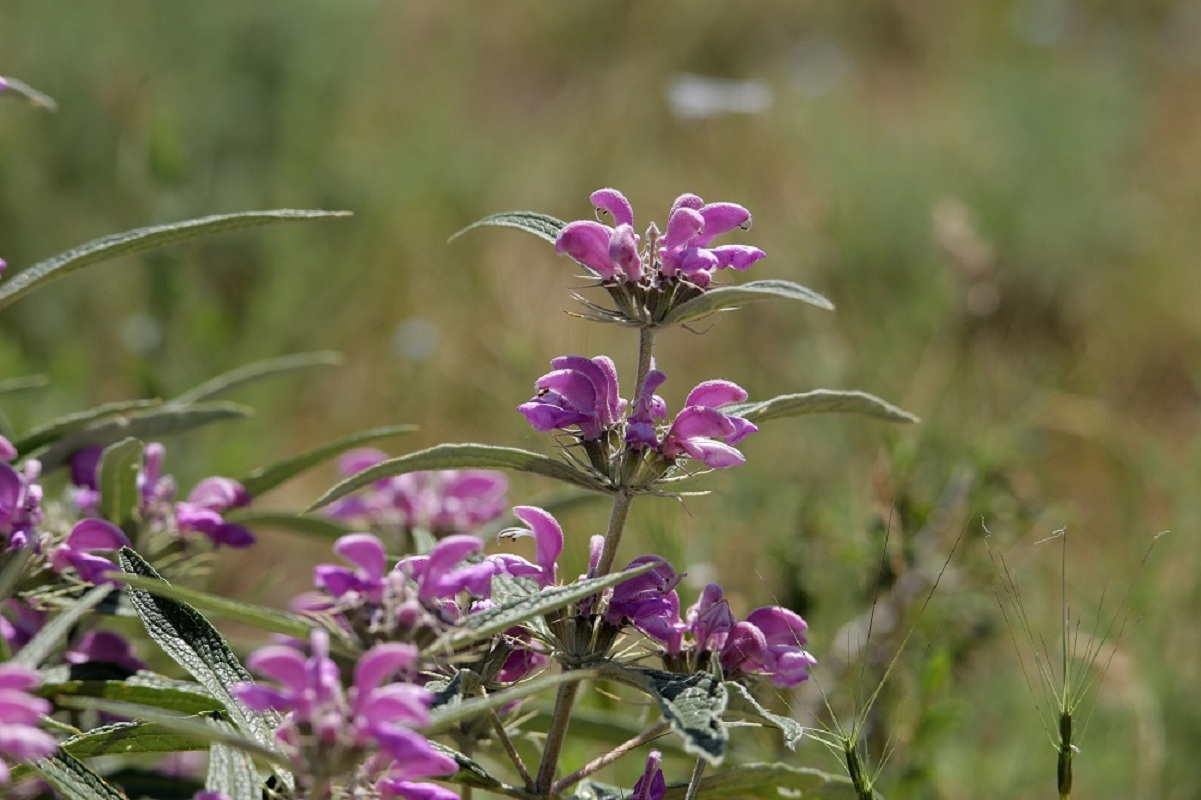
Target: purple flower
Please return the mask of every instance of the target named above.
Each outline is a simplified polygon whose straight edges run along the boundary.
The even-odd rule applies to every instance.
[[[487,598],[491,592],[491,579],[499,569],[498,564],[492,561],[464,562],[468,557],[477,554],[483,545],[480,539],[467,535],[454,535],[440,539],[428,555],[407,557],[398,562],[394,570],[408,577],[418,585],[418,598],[425,603],[443,602],[453,604],[459,593],[466,591],[477,598]]]
[[[7,540],[8,549],[18,549],[29,543],[42,519],[41,502],[43,488],[36,482],[40,474],[40,462],[30,459],[25,461],[20,471],[6,463],[0,462],[0,541]]]
[[[729,634],[721,653],[721,665],[726,671],[761,674],[778,686],[789,687],[798,685],[809,677],[809,669],[817,664],[817,660],[802,647],[806,642],[807,623],[796,613],[778,606],[757,609],[747,616],[746,620],[735,624]]]
[[[224,545],[235,548],[247,547],[255,543],[255,536],[243,526],[225,521],[223,514],[232,509],[247,506],[251,499],[241,484],[231,479],[222,477],[210,477],[201,481],[189,495],[187,501],[177,503],[175,509],[177,526],[181,534],[196,532],[205,534],[215,546]]]
[[[564,547],[564,535],[561,527],[553,515],[540,508],[531,506],[520,506],[512,508],[514,515],[528,526],[530,530],[517,528],[504,531],[501,535],[513,538],[532,536],[535,540],[535,564],[518,556],[505,554],[492,555],[489,559],[502,566],[503,571],[515,577],[532,577],[540,587],[544,588],[554,584],[557,578],[557,560]]]
[[[328,654],[328,632],[317,628],[311,634],[311,655],[306,658],[302,652],[288,645],[269,646],[256,651],[247,660],[248,667],[275,682],[275,687],[254,683],[240,683],[231,688],[236,697],[254,711],[274,710],[288,714],[276,735],[294,757],[309,765],[310,774],[319,774],[318,764],[342,764],[352,757],[360,759],[377,752],[391,760],[381,780],[392,781],[452,774],[458,768],[453,759],[441,753],[411,728],[428,723],[433,694],[417,684],[390,682],[395,675],[413,670],[418,649],[405,643],[382,643],[363,653],[354,667],[352,687],[344,691],[337,666]]]
[[[29,695],[28,690],[38,685],[40,681],[36,672],[12,662],[0,663],[0,756],[14,758],[18,761],[30,761],[51,755],[57,748],[57,744],[51,736],[38,728],[39,719],[50,712],[52,706],[47,700]],[[9,768],[4,758],[0,758],[0,784],[9,780]]]
[[[354,569],[328,564],[318,565],[314,570],[314,584],[333,597],[340,600],[347,599],[353,604],[360,602],[381,603],[386,586],[386,556],[384,548],[379,539],[367,533],[357,533],[340,537],[334,544],[334,551],[345,560],[354,565]]]
[[[728,381],[712,380],[698,385],[687,397],[684,409],[678,414],[660,443],[659,450],[664,456],[673,459],[685,455],[700,460],[713,469],[735,466],[746,462],[741,452],[732,446],[759,429],[754,424],[740,417],[723,413],[718,410],[720,406],[745,400],[748,394],[740,387]]]
[[[507,479],[502,473],[488,470],[444,470],[414,473],[381,479],[363,491],[332,504],[327,513],[338,519],[405,531],[419,529],[442,535],[468,532],[500,516],[506,508]],[[388,455],[376,449],[362,448],[347,453],[339,461],[339,472],[348,477],[388,459]]]
[[[649,563],[657,563],[654,568],[619,584],[613,588],[605,614],[605,620],[611,625],[619,627],[628,622],[650,637],[664,643],[669,653],[678,652],[685,627],[679,616],[680,607],[678,596],[674,590],[683,576],[677,574],[668,562],[656,555],[646,555],[634,559],[627,565],[626,570]]]
[[[146,664],[136,657],[128,641],[118,634],[106,631],[89,631],[64,656],[64,661],[69,664],[79,664],[101,662],[118,665],[134,672],[146,668]]]
[[[638,250],[639,238],[633,228],[633,212],[629,201],[616,189],[602,189],[593,193],[590,198],[596,208],[608,212],[613,219],[614,227],[587,220],[570,223],[563,228],[555,243],[556,253],[568,255],[605,281],[636,283],[642,278],[642,260]]]
[[[583,441],[595,441],[620,421],[626,404],[620,397],[615,364],[604,355],[590,359],[575,354],[557,358],[551,361],[552,371],[536,380],[537,393],[533,399],[517,407],[534,429],[542,432],[577,427]]]
[[[750,229],[751,215],[744,207],[731,203],[718,203],[706,204],[697,195],[685,194],[677,198],[670,212],[667,229],[659,255],[662,261],[661,272],[666,277],[682,275],[701,288],[709,286],[713,270],[730,267],[742,272],[766,255],[758,248],[742,245],[709,246],[713,239],[736,228]]]
[[[114,570],[113,562],[92,553],[113,551],[131,544],[123,532],[113,524],[99,518],[88,518],[76,523],[64,542],[54,549],[50,556],[50,566],[55,571],[61,573],[72,567],[81,580],[88,583],[118,583],[113,579],[104,577],[104,573]]]
[[[721,652],[736,621],[729,607],[728,602],[724,600],[722,588],[715,582],[706,585],[697,602],[687,610],[686,620],[689,631],[693,634],[699,652]]]
[[[11,461],[15,459],[18,453],[16,449],[8,439],[0,434],[0,461]],[[0,265],[0,272],[4,268]],[[2,260],[0,260],[0,264],[3,264]]]
[[[661,769],[662,756],[658,750],[652,750],[648,756],[644,773],[636,783],[630,800],[664,800],[666,789],[665,779]]]

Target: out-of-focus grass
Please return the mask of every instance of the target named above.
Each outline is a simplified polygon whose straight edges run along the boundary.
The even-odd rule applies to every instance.
[[[1075,540],[1070,569],[1079,609],[1126,581],[1151,534],[1174,528],[1134,592],[1132,607],[1147,611],[1124,640],[1076,766],[1081,797],[1197,796],[1201,775],[1189,755],[1201,739],[1201,722],[1190,693],[1201,642],[1180,627],[1201,612],[1197,575],[1201,288],[1195,277],[1201,202],[1201,17],[1192,3],[1086,4],[1067,0],[863,5],[624,3],[568,7],[520,2],[465,8],[433,3],[246,4],[10,2],[0,22],[0,73],[18,76],[59,100],[54,116],[6,102],[0,109],[0,251],[15,269],[100,234],[207,213],[282,206],[353,209],[354,220],[240,234],[96,269],[8,309],[0,320],[0,376],[46,371],[55,387],[4,408],[18,426],[102,400],[176,390],[241,362],[303,349],[339,348],[348,364],[242,395],[268,412],[241,427],[192,438],[170,449],[177,473],[214,468],[233,473],[331,436],[391,421],[423,426],[402,448],[469,439],[549,449],[513,411],[553,355],[610,353],[627,372],[636,354],[627,332],[568,318],[575,271],[540,242],[508,231],[478,231],[449,246],[448,235],[487,212],[527,207],[569,219],[588,215],[588,192],[612,184],[632,198],[640,225],[658,219],[681,191],[744,203],[755,213],[754,231],[737,237],[769,252],[755,274],[802,281],[834,299],[837,314],[774,304],[660,336],[659,361],[673,408],[698,380],[724,376],[759,396],[822,387],[872,390],[921,414],[924,424],[906,431],[840,417],[780,422],[746,443],[748,467],[704,479],[717,496],[635,508],[634,533],[706,578],[711,563],[742,612],[777,599],[804,609],[837,706],[846,709],[848,684],[838,681],[835,631],[869,605],[886,528],[892,532],[886,580],[922,582],[964,526],[970,531],[875,722],[874,744],[897,746],[883,780],[890,797],[1047,796],[1055,768],[991,598],[979,519],[1015,548],[1066,524]],[[678,72],[765,82],[774,100],[761,114],[674,118],[664,89]],[[1055,557],[1034,550],[1018,561],[1023,584],[1052,638],[1059,622]],[[566,517],[575,564],[605,517],[600,507]],[[323,489],[329,474],[296,483],[278,499],[301,505]],[[307,562],[278,579],[280,598],[307,582]],[[549,487],[516,479],[514,503]],[[878,632],[874,659],[900,637]],[[804,762],[836,767],[812,747]],[[901,618],[915,607],[898,591]]]

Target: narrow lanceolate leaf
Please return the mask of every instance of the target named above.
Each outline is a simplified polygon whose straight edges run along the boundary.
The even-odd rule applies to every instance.
[[[257,469],[239,481],[252,497],[258,496],[297,475],[329,459],[350,450],[379,440],[409,433],[417,430],[415,425],[395,425],[360,432],[340,438],[300,454],[276,462],[268,466]]]
[[[118,402],[101,405],[84,411],[58,418],[37,427],[13,442],[19,453],[26,454],[71,434],[76,433],[107,419],[121,415],[143,411],[160,405],[160,401],[151,399]]]
[[[505,469],[536,474],[595,491],[610,491],[607,483],[595,476],[582,471],[554,458],[515,448],[469,443],[465,444],[444,444],[379,463],[337,484],[311,505],[308,511],[323,507],[380,479],[419,471],[442,469]]]
[[[9,378],[0,380],[0,396],[44,387],[49,384],[49,380],[47,376],[43,375],[34,375]]]
[[[297,370],[320,366],[335,366],[342,363],[342,355],[331,351],[318,351],[289,355],[257,362],[239,367],[210,379],[177,396],[170,401],[174,405],[186,405],[209,399],[243,385]]]
[[[462,627],[450,631],[427,648],[427,652],[433,654],[459,648],[488,638],[497,633],[536,617],[543,616],[637,576],[654,568],[657,564],[652,562],[627,570],[562,586],[551,587],[531,596],[523,596],[466,617],[461,623]]]
[[[62,742],[60,746],[62,750],[79,759],[87,759],[103,755],[181,752],[206,750],[210,746],[207,740],[186,734],[182,734],[156,723],[139,721],[115,723],[90,730],[84,734],[72,737]]]
[[[707,774],[701,779],[699,790],[695,797],[699,800],[726,800],[733,797],[778,800],[782,792],[809,800],[856,800],[857,796],[848,778],[833,775],[814,769],[793,766],[781,763],[752,763],[736,765]],[[678,784],[667,787],[665,800],[683,800],[686,796],[688,784]]]
[[[43,682],[34,692],[58,705],[67,697],[90,697],[160,708],[182,713],[195,714],[222,710],[224,705],[198,685],[151,675],[143,672],[124,680],[71,680],[71,667],[57,667],[41,672]]]
[[[231,800],[260,800],[263,794],[257,770],[253,761],[247,751],[219,742],[211,744],[205,788],[210,791],[221,791]],[[229,722],[219,719],[207,719],[208,724],[230,735],[236,734]]]
[[[672,309],[664,318],[663,323],[679,323],[689,321],[717,311],[740,307],[748,303],[779,298],[801,301],[826,310],[833,310],[833,304],[823,296],[799,284],[784,280],[768,279],[748,282],[744,284],[714,288]]]
[[[42,110],[54,112],[59,108],[52,97],[17,79],[6,76],[4,80],[8,89],[0,94],[0,98],[9,97],[18,97],[23,99],[31,105]]]
[[[100,495],[100,510],[103,517],[120,528],[130,537],[135,536],[141,500],[141,495],[138,485],[138,477],[142,466],[144,445],[139,440],[129,437],[109,446],[103,451],[97,470],[97,479]]]
[[[252,679],[218,631],[197,611],[183,602],[155,595],[148,591],[130,585],[127,590],[129,598],[151,637],[171,657],[216,698],[222,701],[234,722],[242,732],[267,749],[274,750],[274,729],[278,723],[275,715],[256,713],[247,708],[229,692],[230,687],[236,683]],[[161,580],[151,565],[130,548],[122,548],[119,555],[123,572],[153,580]]]
[[[432,709],[429,724],[422,729],[423,734],[432,735],[444,731],[464,721],[475,719],[486,712],[498,709],[515,701],[556,688],[564,684],[577,682],[600,676],[600,671],[592,669],[578,669],[551,675],[545,675],[524,681],[510,688],[481,697]]]
[[[729,694],[733,697],[738,708],[727,716],[754,721],[777,728],[781,731],[786,746],[794,753],[801,740],[805,737],[807,730],[802,724],[793,719],[772,713],[766,709],[757,701],[746,687],[734,681],[727,681],[725,685]]]
[[[99,262],[185,241],[202,236],[269,224],[349,216],[350,212],[282,209],[209,216],[182,222],[141,228],[97,239],[38,263],[18,273],[0,286],[0,309],[53,281]]]
[[[65,642],[72,629],[83,617],[87,615],[113,591],[113,587],[108,585],[95,586],[73,603],[71,607],[59,614],[47,624],[14,656],[13,661],[30,669],[36,669]]]
[[[434,749],[451,758],[457,763],[458,770],[454,775],[444,779],[457,784],[488,790],[503,788],[503,783],[491,775],[478,763],[459,751],[437,742],[429,742]]]
[[[61,750],[56,754],[34,762],[33,766],[41,775],[66,800],[128,800],[125,794],[107,782],[80,760]]]
[[[728,696],[724,683],[710,673],[699,673],[684,675],[649,669],[627,669],[627,673],[632,676],[639,686],[656,700],[664,719],[682,740],[685,751],[713,765],[719,765],[724,757],[728,741],[728,733],[722,719],[727,704]]]
[[[228,619],[246,623],[272,632],[307,640],[317,623],[300,615],[243,602],[172,584],[144,574],[120,575],[126,585],[150,594],[167,602],[173,601],[195,613],[197,609]],[[334,650],[345,653],[350,652],[343,638],[335,633],[330,642]]]
[[[252,412],[248,407],[226,402],[212,402],[183,407],[164,405],[148,410],[97,422],[60,438],[37,455],[46,471],[64,465],[73,452],[89,445],[107,445],[128,437],[134,437],[145,441],[183,432],[219,422],[248,417]]]
[[[859,391],[827,390],[815,390],[806,393],[783,395],[764,401],[733,404],[721,407],[722,412],[743,417],[756,424],[774,419],[824,413],[852,413],[864,415],[891,422],[914,423],[921,421],[918,417],[873,395]]]
[[[226,521],[245,526],[252,529],[263,528],[280,529],[322,538],[332,541],[357,529],[341,524],[334,520],[316,515],[299,515],[291,512],[260,509],[249,507],[230,512],[224,515]]]
[[[532,234],[553,244],[566,223],[552,216],[530,211],[515,211],[492,214],[479,220],[453,234],[448,241],[453,241],[469,231],[482,227],[510,227],[519,229]]]

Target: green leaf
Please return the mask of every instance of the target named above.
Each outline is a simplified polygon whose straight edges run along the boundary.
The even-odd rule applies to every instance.
[[[30,669],[37,669],[65,641],[76,624],[96,606],[100,604],[115,589],[110,585],[100,585],[92,588],[76,601],[66,610],[56,616],[48,623],[14,656],[13,661]]]
[[[478,468],[489,469],[506,469],[537,474],[595,491],[610,491],[608,484],[597,477],[579,470],[559,460],[521,449],[472,443],[464,444],[444,444],[379,463],[338,483],[312,504],[307,511],[314,511],[380,479],[425,470]]]
[[[551,689],[555,689],[564,684],[576,682],[600,676],[600,671],[593,669],[576,669],[552,675],[544,675],[521,682],[510,688],[481,697],[450,704],[430,710],[430,722],[421,730],[425,734],[431,736],[492,710],[498,709],[510,703]]]
[[[267,510],[250,507],[234,510],[223,515],[226,521],[252,528],[262,527],[288,530],[332,540],[357,530],[328,518],[315,515],[299,515],[292,512]]]
[[[760,722],[778,728],[783,734],[784,743],[791,751],[795,752],[798,745],[806,735],[808,730],[796,720],[772,713],[766,709],[757,701],[746,687],[734,681],[726,681],[727,691],[743,705],[749,706],[749,711],[737,711],[728,715]]]
[[[21,81],[6,75],[4,79],[8,89],[0,94],[0,98],[7,97],[20,97],[34,107],[51,112],[57,111],[58,107],[53,98]]]
[[[314,628],[320,627],[318,623],[300,615],[243,602],[169,583],[158,578],[142,574],[134,574],[120,577],[128,586],[151,594],[168,602],[173,601],[193,611],[202,610],[224,618],[246,623],[269,631],[307,640]],[[332,631],[331,647],[338,652],[353,653],[342,636]]]
[[[486,216],[453,234],[448,241],[453,241],[469,231],[482,227],[511,227],[525,231],[553,244],[566,223],[552,216],[530,211],[500,212]]]
[[[33,766],[42,776],[66,800],[128,800],[126,795],[110,784],[85,764],[69,754],[60,750],[55,755],[33,762]]]
[[[0,308],[3,308],[51,282],[99,262],[185,241],[197,237],[267,224],[349,216],[349,212],[281,209],[208,216],[183,222],[139,228],[97,239],[38,263],[18,273],[0,286]]]
[[[169,402],[173,405],[188,405],[208,399],[231,390],[237,387],[281,374],[317,366],[336,366],[342,363],[342,355],[331,351],[307,352],[264,360],[237,368],[212,378],[175,397]]]
[[[64,465],[73,452],[90,445],[107,445],[128,437],[135,437],[144,441],[183,432],[218,422],[248,417],[253,413],[248,407],[225,402],[213,402],[183,407],[163,405],[148,411],[98,422],[62,437],[37,455],[45,471]]]
[[[142,466],[144,446],[140,440],[130,437],[107,447],[103,452],[97,470],[101,516],[121,529],[129,537],[136,538],[137,525],[141,504],[141,495],[138,485],[138,477]]]
[[[245,750],[215,741],[211,746],[205,788],[210,791],[221,791],[232,800],[259,800],[264,797],[257,769],[249,754]],[[209,718],[206,722],[211,726],[231,735],[235,733],[231,724],[224,720]]]
[[[252,679],[217,630],[197,611],[183,602],[157,595],[129,584],[127,594],[151,638],[174,660],[225,706],[238,729],[269,750],[275,751],[274,730],[278,723],[277,715],[256,713],[245,706],[230,693],[229,688],[236,683]],[[122,548],[119,554],[122,570],[130,575],[161,581],[153,567],[130,548]]]
[[[491,775],[479,764],[461,752],[440,743],[431,741],[430,745],[436,750],[453,759],[458,766],[458,770],[454,775],[440,778],[457,784],[488,790],[497,789],[503,787],[503,783]]]
[[[182,752],[208,749],[209,741],[184,734],[158,724],[143,721],[115,723],[90,730],[81,735],[69,738],[61,743],[60,748],[76,758],[86,759],[104,755],[123,754]]]
[[[4,379],[0,381],[0,396],[44,387],[49,384],[49,380],[47,376],[43,375],[31,375]]]
[[[635,677],[638,685],[656,699],[664,719],[682,740],[685,751],[715,766],[722,762],[728,742],[728,733],[722,719],[729,698],[723,682],[711,674],[704,672],[686,675],[639,668],[624,670]]]
[[[53,420],[28,432],[12,444],[20,453],[26,454],[66,436],[83,430],[102,420],[129,412],[143,411],[160,405],[160,401],[154,399],[115,402],[102,405]]]
[[[427,648],[426,652],[432,654],[455,649],[486,639],[495,634],[533,618],[561,609],[584,598],[592,596],[610,587],[655,568],[658,562],[651,562],[623,571],[562,586],[549,587],[531,596],[522,596],[471,615],[462,620],[461,627],[450,631]]]
[[[779,800],[782,790],[789,790],[789,796],[798,796],[808,800],[856,800],[857,796],[849,780],[814,769],[793,766],[781,763],[752,763],[733,766],[702,776],[696,800],[726,800],[730,798],[761,798],[765,800]],[[687,790],[686,783],[669,786],[664,800],[684,800]]]
[[[45,670],[41,673],[43,682],[34,692],[56,704],[69,697],[91,697],[171,710],[182,713],[194,714],[223,710],[223,704],[196,684],[172,680],[142,671],[124,680],[80,680],[71,678],[72,667],[64,666]]]
[[[256,470],[240,480],[245,489],[252,497],[256,497],[320,463],[349,450],[382,439],[410,433],[418,429],[412,425],[395,425],[360,432],[340,438],[298,455],[287,458]]]
[[[743,417],[757,424],[773,419],[823,413],[856,413],[891,422],[914,423],[921,421],[918,417],[873,395],[859,391],[827,390],[815,390],[806,393],[783,395],[764,401],[739,403],[723,406],[720,410],[725,413]]]
[[[290,767],[290,763],[272,744],[268,746],[229,726],[215,726],[210,723],[223,717],[219,714],[183,715],[161,709],[114,701],[83,697],[67,698],[63,705],[68,708],[101,712],[128,718],[132,720],[153,723],[163,729],[206,742],[226,744],[261,758],[265,761],[279,767]]]
[[[664,318],[663,323],[680,323],[695,319],[717,311],[740,307],[748,303],[777,298],[797,300],[827,310],[834,310],[833,304],[823,296],[799,284],[783,280],[769,279],[748,282],[744,284],[714,288],[706,291],[702,294],[673,308]]]

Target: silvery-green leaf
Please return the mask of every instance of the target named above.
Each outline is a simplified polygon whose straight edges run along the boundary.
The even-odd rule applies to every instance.
[[[728,742],[728,732],[722,720],[728,698],[724,682],[707,672],[684,675],[650,669],[636,668],[624,670],[636,684],[656,700],[664,719],[682,740],[685,751],[716,767],[723,760]]]
[[[218,422],[248,417],[253,413],[248,407],[226,402],[211,402],[182,407],[164,405],[151,409],[96,422],[62,437],[36,454],[46,471],[65,464],[70,455],[81,448],[92,445],[107,445],[128,437],[134,437],[146,441],[191,430]]]
[[[446,469],[505,469],[537,474],[595,491],[609,491],[609,487],[597,477],[575,468],[559,460],[521,449],[472,443],[462,444],[444,444],[379,463],[338,483],[312,504],[307,511],[323,507],[380,479],[420,471]]]
[[[125,794],[107,782],[98,774],[81,761],[60,749],[56,754],[33,762],[34,769],[66,800],[128,800]]]
[[[749,402],[728,405],[721,408],[722,412],[743,417],[756,424],[774,419],[824,413],[855,413],[891,422],[915,423],[920,421],[918,417],[873,395],[859,391],[837,390],[815,390],[806,393],[783,395],[765,401]]]
[[[484,217],[453,234],[448,241],[453,241],[464,234],[479,227],[493,226],[518,228],[553,244],[566,223],[552,216],[530,211],[514,211],[497,213]]]
[[[697,800],[727,800],[731,798],[760,798],[764,800],[779,800],[782,790],[806,800],[857,800],[857,795],[848,779],[814,769],[779,763],[752,763],[735,765],[706,774],[701,778]],[[664,800],[684,800],[687,789],[687,784],[675,784],[667,788]]]
[[[783,735],[784,743],[794,753],[798,745],[806,735],[807,729],[796,720],[772,713],[766,709],[757,701],[746,687],[734,681],[726,681],[726,687],[728,691],[736,700],[736,704],[746,707],[746,711],[740,711],[730,715],[752,720],[767,724],[779,729]]]
[[[383,439],[410,433],[418,429],[413,425],[394,425],[360,432],[337,439],[300,454],[283,459],[268,466],[257,469],[239,481],[252,497],[256,497],[320,463],[354,448]]]
[[[503,787],[503,783],[488,773],[481,765],[464,754],[443,744],[431,741],[431,745],[434,749],[451,758],[457,763],[458,770],[453,776],[449,776],[443,779],[458,784],[488,790],[497,789]]]
[[[181,733],[155,723],[139,721],[110,724],[92,729],[80,735],[68,738],[61,743],[60,748],[78,759],[87,759],[104,755],[129,755],[143,753],[161,753],[199,751],[208,750],[209,742],[191,735]]]
[[[0,286],[0,308],[3,308],[51,282],[99,262],[185,241],[197,237],[280,222],[301,221],[349,216],[349,212],[341,211],[284,210],[256,211],[211,216],[175,223],[140,228],[100,238],[45,260],[19,272]]]
[[[205,788],[210,791],[219,791],[232,800],[261,800],[263,793],[257,769],[247,750],[221,742],[212,742],[209,751],[209,760]],[[218,729],[228,735],[237,735],[231,724],[225,720],[209,718],[204,721],[210,726]]]
[[[109,585],[100,585],[92,588],[72,604],[68,609],[57,615],[39,630],[37,634],[13,657],[13,661],[27,668],[36,669],[65,642],[74,627],[115,589]]]
[[[105,404],[83,411],[64,416],[38,426],[13,442],[14,447],[22,454],[27,454],[66,436],[83,430],[103,420],[120,415],[143,411],[161,405],[160,400],[144,400],[124,401]]]
[[[7,97],[19,97],[31,105],[42,110],[53,112],[58,110],[57,104],[52,97],[17,79],[10,76],[5,76],[4,80],[7,85],[7,90],[0,93],[0,99]]]
[[[138,478],[143,462],[143,443],[135,438],[129,437],[105,448],[97,468],[97,483],[100,495],[100,508],[101,516],[125,532],[131,539],[135,536],[141,504],[141,493],[138,486]]]
[[[342,355],[331,351],[317,351],[289,355],[257,362],[239,367],[205,381],[171,400],[172,405],[186,405],[205,400],[246,384],[285,373],[317,366],[336,366],[342,363]]]
[[[234,523],[253,529],[261,527],[285,530],[331,540],[331,541],[357,530],[329,518],[315,515],[296,514],[291,512],[245,507],[228,512],[223,516],[227,522]]]
[[[173,680],[142,671],[123,680],[98,680],[80,679],[75,676],[83,665],[53,667],[40,672],[42,683],[33,692],[57,704],[64,697],[90,697],[161,708],[187,714],[195,714],[223,710],[223,704],[197,684]]]
[[[44,387],[49,384],[49,380],[47,376],[43,375],[26,376],[16,377],[0,380],[0,396]]]
[[[777,298],[796,300],[827,310],[833,310],[833,304],[823,296],[799,284],[784,280],[769,279],[753,281],[743,284],[709,289],[702,294],[675,307],[665,317],[663,323],[680,323],[689,321],[717,311],[740,307],[748,303]]]

